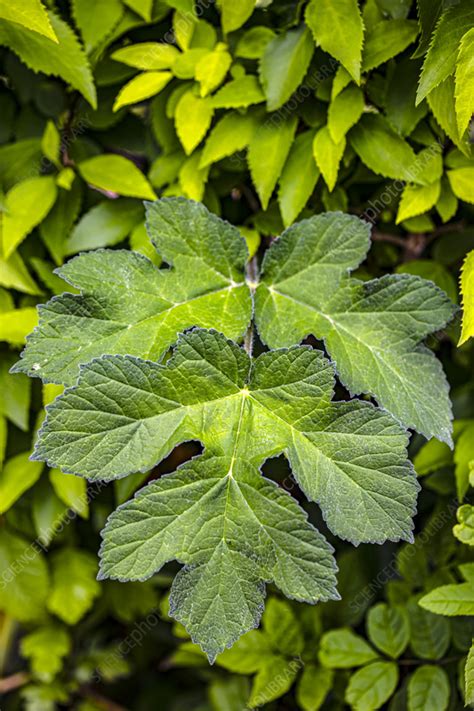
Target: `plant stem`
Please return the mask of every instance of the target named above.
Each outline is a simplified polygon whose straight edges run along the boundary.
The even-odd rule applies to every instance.
[[[248,261],[246,267],[246,282],[253,296],[257,285],[258,277],[258,267],[256,255],[255,255],[250,259]],[[254,334],[254,328],[253,319],[252,319],[245,335],[243,346],[248,355],[251,357],[253,352]]]

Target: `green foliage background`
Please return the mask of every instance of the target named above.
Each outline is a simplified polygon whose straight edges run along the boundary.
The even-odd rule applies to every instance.
[[[373,221],[372,248],[357,277],[366,279],[392,273],[412,273],[434,281],[457,303],[459,271],[466,255],[473,247],[474,162],[468,135],[474,96],[473,61],[474,11],[470,0],[379,0],[243,1],[143,0],[82,0],[14,3],[0,0],[0,218],[2,245],[0,260],[0,453],[0,690],[6,692],[1,708],[54,709],[204,709],[238,711],[259,706],[268,709],[459,709],[474,701],[474,653],[470,652],[474,630],[474,518],[470,480],[474,456],[473,341],[460,337],[460,318],[430,340],[449,377],[454,413],[454,452],[442,443],[413,435],[410,450],[421,485],[414,543],[354,547],[328,535],[316,506],[305,503],[282,458],[267,462],[264,472],[296,497],[337,549],[340,601],[311,606],[288,602],[271,590],[261,629],[249,632],[211,666],[180,625],[168,618],[168,589],[177,566],[172,565],[146,583],[96,582],[99,533],[108,515],[147,480],[157,478],[197,452],[193,444],[183,445],[150,474],[131,476],[107,486],[92,484],[28,460],[44,408],[62,389],[8,373],[37,318],[36,305],[67,288],[53,270],[79,251],[126,245],[160,263],[145,233],[143,199],[180,195],[204,202],[210,210],[242,228],[251,253],[260,256],[286,225],[325,210],[345,210]],[[349,397],[341,386],[337,397]]]

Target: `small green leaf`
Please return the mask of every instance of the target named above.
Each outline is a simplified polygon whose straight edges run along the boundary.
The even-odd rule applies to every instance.
[[[5,341],[14,346],[20,346],[25,343],[27,335],[37,324],[38,318],[36,309],[30,307],[26,307],[22,309],[12,309],[11,311],[0,313],[0,341]]]
[[[398,681],[399,674],[397,665],[393,662],[380,661],[372,663],[355,672],[351,677],[346,690],[345,699],[354,711],[374,711],[385,704],[395,691]]]
[[[304,640],[303,631],[299,621],[288,602],[275,598],[271,598],[267,604],[262,620],[263,629],[270,644],[276,652],[285,656],[293,657],[297,657],[302,654],[304,646]]]
[[[33,177],[16,184],[7,194],[5,200],[5,211],[2,216],[2,232],[3,254],[7,260],[25,238],[46,216],[56,200],[57,190],[53,177]]]
[[[206,134],[210,126],[214,112],[214,109],[209,99],[196,96],[192,89],[182,95],[177,105],[175,115],[175,121],[176,131],[182,145],[187,155],[191,154],[195,148],[199,145]]]
[[[46,10],[39,0],[23,0],[14,7],[10,0],[0,0],[0,17],[1,19],[16,23],[45,37],[57,43],[58,39],[52,26]]]
[[[333,685],[334,672],[330,669],[318,666],[314,664],[306,663],[297,685],[296,692],[296,697],[298,705],[304,711],[319,711]]]
[[[116,98],[113,108],[114,112],[127,105],[137,103],[156,95],[165,88],[172,78],[171,72],[165,71],[147,71],[135,77],[122,87]]]
[[[460,199],[472,204],[474,204],[474,166],[470,167],[465,167],[447,171],[447,173],[450,184],[454,194]]]
[[[257,708],[270,702],[282,696],[289,691],[300,669],[301,663],[296,660],[290,660],[280,655],[272,655],[265,658],[254,679],[250,697],[247,703],[253,708]]]
[[[146,21],[150,22],[151,20],[153,4],[153,0],[123,0],[124,4],[126,5],[135,12]]]
[[[55,676],[62,670],[64,657],[71,651],[71,640],[67,632],[63,627],[50,625],[52,626],[41,627],[23,637],[20,644],[20,652],[23,657],[30,659],[31,668],[34,676],[43,682],[47,683],[52,681]]]
[[[410,145],[392,129],[386,120],[381,115],[366,114],[350,132],[349,137],[352,146],[363,163],[374,172],[385,177],[410,181],[418,182],[414,169],[416,162],[416,156]]]
[[[450,185],[449,180],[446,176],[443,176],[441,183],[441,189],[440,196],[436,204],[436,209],[444,223],[445,223],[452,219],[456,213],[458,208],[458,200],[454,194]]]
[[[60,145],[61,139],[58,131],[53,121],[48,121],[41,140],[41,145],[43,153],[53,164],[60,167]]]
[[[315,42],[321,46],[323,50],[335,57],[345,68],[356,82],[360,81],[361,62],[364,27],[357,0],[311,0],[307,7],[305,19],[314,36]]]
[[[385,603],[380,603],[369,609],[367,620],[367,631],[370,641],[385,654],[395,659],[399,657],[404,651],[409,643],[410,635],[410,629],[408,616],[404,608],[400,606],[390,606]]]
[[[429,211],[437,203],[441,190],[441,180],[437,180],[427,185],[409,184],[404,188],[397,213],[396,224]]]
[[[248,162],[252,179],[255,186],[264,210],[268,207],[269,202],[288,156],[295,134],[297,122],[296,117],[286,119],[282,117],[279,121],[274,122],[264,121],[259,126],[251,139],[248,151]]]
[[[294,222],[307,203],[314,189],[319,176],[319,172],[312,154],[312,148],[314,137],[314,131],[305,131],[297,136],[291,148],[279,180],[278,200],[284,224],[288,226]]]
[[[30,452],[26,452],[15,456],[7,461],[0,472],[0,514],[5,513],[23,493],[32,487],[39,478],[44,467],[40,462],[29,461]]]
[[[255,26],[246,31],[239,39],[235,52],[235,56],[247,59],[258,59],[264,54],[266,46],[275,37],[275,33],[271,28],[264,26]]]
[[[52,559],[52,582],[47,604],[49,610],[69,625],[75,625],[83,617],[93,604],[94,600],[100,593],[100,586],[96,579],[97,566],[95,556],[87,552],[73,548],[64,547],[60,551],[55,553]]]
[[[455,85],[453,76],[449,76],[429,93],[427,100],[429,106],[436,120],[446,134],[460,149],[465,155],[469,156],[470,152],[470,147],[466,137],[460,135],[458,129],[458,124],[456,115],[455,96]]]
[[[337,669],[345,669],[364,665],[377,659],[379,655],[363,638],[357,635],[349,628],[341,628],[343,629],[332,630],[324,634],[320,642],[319,660],[325,667]]]
[[[465,703],[473,705],[474,701],[474,643],[470,649],[466,662],[465,667]]]
[[[335,142],[331,136],[328,126],[325,126],[316,133],[313,143],[313,152],[316,163],[325,181],[330,192],[333,190],[336,184],[340,164],[346,145],[346,140],[344,134],[338,142]]]
[[[241,0],[237,3],[233,0],[218,0],[218,6],[220,10],[222,18],[222,25],[224,34],[234,31],[242,26],[251,15],[255,6],[255,0]]]
[[[363,112],[365,103],[362,91],[357,87],[353,85],[344,89],[331,101],[328,112],[328,121],[327,125],[331,137],[335,144],[339,144],[350,128],[357,123]]]
[[[212,98],[212,104],[215,109],[225,108],[244,108],[265,101],[265,96],[257,78],[252,75],[248,75],[232,80],[219,89],[217,93]]]
[[[131,160],[117,154],[103,154],[79,163],[78,169],[83,179],[90,184],[99,189],[116,193],[120,195],[144,199],[155,200],[156,196],[147,179]]]
[[[34,545],[29,541],[11,533],[3,526],[0,530],[0,568],[2,572],[2,584],[0,588],[0,608],[15,619],[24,622],[39,620],[45,615],[45,604],[49,588],[48,569],[39,545]]]
[[[114,245],[126,238],[137,224],[143,217],[143,207],[134,200],[125,199],[110,200],[98,203],[81,217],[64,246],[65,254],[74,254],[81,251],[95,249],[106,246]]]
[[[0,285],[7,288],[11,288],[27,294],[38,295],[42,293],[38,286],[29,273],[19,253],[15,252],[7,259],[0,258]]]
[[[460,43],[463,36],[474,25],[474,6],[470,0],[462,0],[448,7],[442,14],[437,24],[424,62],[417,93],[417,105],[421,102],[430,92],[454,72]]]
[[[29,422],[29,413],[31,390],[28,379],[23,376],[19,378],[13,376],[9,371],[13,361],[11,355],[4,354],[0,361],[0,390],[2,394],[0,401],[0,411],[1,415],[7,418],[22,431],[27,431]]]
[[[72,0],[72,12],[75,23],[79,30],[81,35],[87,52],[90,53],[108,38],[119,25],[124,16],[125,8],[120,0],[102,0],[99,11],[95,0]]]
[[[474,251],[471,251],[466,257],[464,261],[461,273],[460,289],[463,305],[463,312],[462,329],[460,339],[458,345],[459,346],[466,342],[469,338],[474,336]]]
[[[385,99],[385,111],[390,125],[402,136],[409,136],[419,122],[426,114],[428,110],[426,102],[415,105],[417,81],[420,69],[420,62],[408,57],[397,61],[389,76]]]
[[[460,43],[459,52],[456,65],[455,78],[455,101],[457,121],[459,135],[463,135],[474,113],[474,27],[464,34]]]
[[[450,686],[448,677],[444,669],[430,665],[422,665],[416,669],[410,678],[408,685],[408,711],[431,711],[436,708],[436,711],[444,711],[448,708],[450,695]]]
[[[438,615],[452,616],[461,615],[474,615],[474,587],[471,582],[462,583],[442,586],[434,589],[420,599],[419,603],[423,608],[432,612]]]
[[[456,515],[459,523],[453,527],[453,533],[456,538],[463,543],[474,547],[474,507],[467,504],[458,508]]]
[[[8,47],[19,56],[24,63],[35,72],[42,72],[48,75],[58,76],[81,92],[95,110],[97,104],[95,88],[90,67],[86,56],[76,36],[67,23],[60,19],[53,13],[49,11],[48,15],[53,30],[58,40],[57,43],[35,32],[31,32],[18,25],[0,19],[0,44]]]
[[[159,42],[146,42],[138,44],[130,45],[117,50],[111,54],[111,58],[116,61],[121,62],[129,66],[146,71],[153,70],[157,70],[170,69],[180,55],[179,50],[171,44]]]
[[[89,514],[89,508],[87,496],[87,482],[82,478],[64,474],[58,469],[52,469],[49,473],[50,481],[55,492],[59,499],[67,506],[77,513],[83,518],[87,519]]]
[[[215,49],[211,51],[200,59],[196,66],[195,78],[200,84],[200,89],[201,97],[206,97],[218,87],[223,81],[232,63],[232,57],[229,53],[225,44],[218,44]]]
[[[434,614],[426,609],[421,608],[417,601],[413,599],[408,604],[407,608],[409,613],[411,634],[410,641],[410,646],[416,656],[422,659],[437,660],[442,658],[449,646],[451,635],[449,621],[444,617]]]
[[[314,50],[314,45],[309,30],[302,25],[300,28],[288,31],[276,37],[269,42],[260,61],[259,72],[267,100],[267,111],[273,111],[281,107],[292,95],[300,85],[308,69]]]
[[[205,167],[222,159],[246,148],[249,144],[258,126],[258,122],[254,113],[249,113],[243,114],[236,111],[232,111],[227,113],[219,120],[211,131],[204,146],[200,166]]]
[[[367,72],[377,67],[406,49],[416,38],[419,32],[418,28],[418,24],[415,20],[397,19],[385,20],[377,24],[367,33],[364,45],[362,59],[362,71]]]

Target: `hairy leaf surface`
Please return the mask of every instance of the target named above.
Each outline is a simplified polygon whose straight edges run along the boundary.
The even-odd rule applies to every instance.
[[[54,298],[40,308],[40,325],[33,333],[16,370],[54,382],[71,384],[76,380],[78,365],[104,353],[124,353],[156,359],[176,340],[177,333],[192,326],[215,327],[231,338],[238,338],[245,332],[251,313],[250,293],[242,275],[247,255],[246,243],[236,228],[212,215],[201,205],[181,199],[164,199],[148,206],[148,229],[157,250],[173,269],[160,271],[145,257],[135,252],[106,250],[80,255],[57,270],[60,276],[82,291],[80,295],[65,294]]]
[[[255,316],[260,335],[269,347],[284,347],[300,341],[310,334],[324,340],[330,355],[335,361],[339,377],[352,393],[372,393],[382,407],[386,408],[406,426],[451,443],[451,414],[447,384],[440,365],[434,356],[420,341],[432,331],[442,328],[451,317],[455,308],[443,292],[430,282],[411,275],[389,275],[365,283],[348,277],[347,273],[362,261],[368,248],[369,226],[357,219],[340,213],[328,213],[301,222],[285,231],[266,253],[262,268],[262,278],[256,292]]]

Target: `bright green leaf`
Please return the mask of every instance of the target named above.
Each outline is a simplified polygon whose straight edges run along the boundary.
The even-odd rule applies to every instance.
[[[346,145],[346,140],[344,135],[339,142],[335,142],[331,136],[328,126],[325,126],[316,133],[313,143],[313,152],[316,163],[325,181],[330,192],[333,190],[336,184],[340,164]]]
[[[312,154],[312,147],[314,136],[314,131],[306,131],[297,136],[291,148],[279,180],[278,200],[284,224],[288,226],[293,223],[305,206],[313,191],[319,176],[319,172]]]
[[[350,128],[357,123],[363,112],[365,103],[362,91],[357,87],[353,85],[342,90],[331,102],[329,108],[327,125],[331,138],[335,144],[339,144]]]
[[[47,609],[69,625],[75,625],[83,617],[93,604],[94,600],[100,593],[100,586],[96,579],[97,566],[95,556],[82,550],[65,547],[55,553],[52,559],[52,582],[47,604]]]
[[[110,154],[102,154],[82,162],[78,165],[78,169],[83,179],[88,183],[99,189],[116,193],[125,196],[153,200],[156,196],[147,179],[132,161],[120,155]]]
[[[298,705],[304,711],[319,711],[333,685],[333,680],[334,672],[330,669],[306,663],[297,685],[296,692],[296,697]]]
[[[467,504],[458,508],[457,513],[458,524],[453,527],[453,534],[461,542],[474,547],[474,507]]]
[[[456,67],[455,78],[455,101],[457,121],[459,135],[463,135],[474,113],[474,26],[461,39]]]
[[[448,171],[448,178],[452,189],[455,195],[460,199],[470,203],[474,205],[474,166],[470,167],[464,167]]]
[[[222,159],[246,148],[249,144],[258,126],[258,122],[254,113],[243,114],[236,111],[227,113],[219,120],[211,131],[204,146],[200,166],[205,167]]]
[[[31,453],[27,452],[15,456],[7,461],[0,472],[0,514],[5,513],[22,494],[33,486],[39,478],[43,469],[42,463],[28,460]]]
[[[386,655],[395,659],[399,657],[404,651],[409,643],[410,635],[410,629],[408,616],[404,608],[400,606],[390,606],[385,603],[380,603],[369,609],[367,617],[367,632],[371,642]]]
[[[365,73],[377,67],[403,51],[414,41],[418,34],[418,24],[415,20],[397,19],[385,20],[375,25],[367,34],[364,45],[362,57],[362,69]]]
[[[462,583],[442,586],[434,589],[420,599],[419,604],[425,609],[438,615],[450,616],[463,615],[474,615],[474,587],[471,582]]]
[[[2,584],[0,588],[0,608],[17,620],[27,622],[41,619],[45,613],[44,607],[48,591],[49,582],[47,566],[44,557],[38,544],[33,543],[9,532],[6,528],[2,527],[0,531],[0,568],[2,572]]]
[[[314,44],[309,30],[305,27],[301,26],[276,37],[269,42],[261,59],[259,67],[260,78],[265,91],[268,111],[273,111],[281,107],[292,95],[300,85],[308,69],[314,50]]]
[[[399,673],[397,665],[393,662],[380,661],[372,663],[355,672],[350,679],[346,691],[345,698],[347,703],[349,703],[354,711],[374,711],[384,705],[393,694],[397,686]]]
[[[187,155],[191,154],[195,148],[199,145],[206,134],[210,126],[214,112],[214,109],[209,99],[196,96],[192,90],[190,90],[182,95],[177,105],[175,115],[175,121],[176,131],[182,145]]]
[[[46,216],[56,200],[57,190],[54,179],[49,177],[33,177],[16,184],[7,194],[5,200],[5,211],[2,217],[2,232],[3,254],[7,260],[17,247],[25,238]]]
[[[462,331],[458,345],[465,343],[469,338],[474,336],[474,251],[471,251],[465,258],[462,269],[460,283],[460,290],[463,306],[463,310]]]
[[[52,626],[41,627],[26,635],[22,639],[20,643],[20,652],[23,657],[30,659],[31,668],[34,676],[43,682],[49,683],[63,667],[64,657],[71,651],[71,640],[66,630],[62,627]]]
[[[216,109],[223,108],[244,108],[254,104],[262,103],[265,99],[265,96],[257,78],[252,75],[248,75],[232,80],[219,89],[217,93],[212,98],[212,104]]]
[[[196,66],[195,78],[200,84],[200,89],[201,97],[206,97],[218,87],[223,81],[232,63],[232,57],[227,50],[226,44],[218,44],[215,49],[211,51],[199,60]]]
[[[314,36],[315,41],[327,52],[337,59],[345,68],[356,82],[359,83],[360,77],[363,37],[364,27],[357,0],[310,0],[306,10],[305,19]]]
[[[297,123],[295,116],[288,119],[281,117],[277,122],[263,121],[256,130],[251,140],[248,151],[248,162],[252,179],[255,186],[264,210],[268,207],[271,196],[281,174],[293,142]]]
[[[87,495],[87,482],[82,478],[64,474],[59,469],[52,469],[49,473],[50,481],[55,492],[59,499],[67,506],[77,513],[83,518],[87,519],[89,514],[89,509]]]
[[[222,25],[224,33],[226,34],[237,29],[243,25],[253,12],[255,5],[255,0],[239,0],[239,2],[235,2],[235,0],[218,0],[218,4],[222,17]]]
[[[0,19],[16,23],[45,37],[57,43],[58,39],[51,24],[47,11],[39,0],[22,0],[14,5],[10,0],[0,0]]]
[[[112,53],[111,58],[117,61],[138,69],[145,70],[157,70],[170,69],[176,60],[180,55],[179,50],[174,46],[170,44],[159,42],[145,42],[127,46],[117,50]]]
[[[438,180],[427,185],[408,184],[404,189],[400,201],[396,220],[396,224],[429,211],[436,203],[439,197],[441,189],[441,182]]]
[[[332,630],[324,634],[321,640],[319,654],[319,660],[325,667],[337,669],[342,669],[355,667],[364,665],[377,659],[379,655],[363,638],[356,634],[349,628],[338,629]]]
[[[115,112],[124,106],[137,103],[156,95],[165,88],[172,78],[171,72],[165,71],[147,71],[135,77],[122,87],[116,98],[113,109]]]
[[[460,42],[463,36],[474,25],[474,7],[471,0],[461,0],[449,7],[443,12],[434,32],[423,66],[417,93],[417,104],[450,75],[454,72]]]
[[[41,72],[48,75],[58,76],[81,92],[94,109],[96,108],[96,92],[89,63],[83,50],[76,36],[68,24],[51,12],[48,12],[50,23],[59,41],[56,43],[45,37],[35,32],[30,32],[18,25],[0,19],[0,44],[7,46],[18,55],[25,64],[35,72]]]

